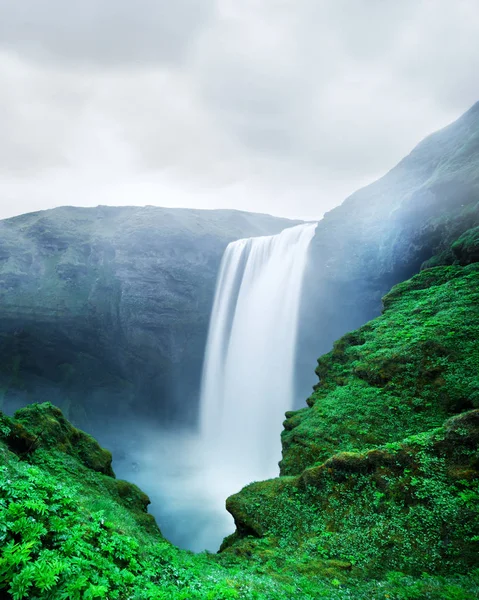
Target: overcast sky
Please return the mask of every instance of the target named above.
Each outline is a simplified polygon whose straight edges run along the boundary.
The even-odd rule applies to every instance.
[[[66,204],[81,206],[143,204],[205,208],[237,208],[293,217],[318,218],[358,187],[378,177],[400,160],[421,138],[458,117],[479,99],[479,2],[475,0],[85,0],[0,0],[0,217]]]

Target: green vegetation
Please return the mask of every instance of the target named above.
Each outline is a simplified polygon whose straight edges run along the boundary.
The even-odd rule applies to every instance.
[[[397,286],[384,299],[384,314],[360,329],[341,338],[335,345],[333,351],[319,359],[317,371],[320,381],[308,402],[310,408],[288,413],[283,438],[282,475],[294,475],[340,451],[356,452],[365,450],[440,426],[450,414],[479,406],[479,351],[476,343],[479,338],[479,263],[464,267],[454,266],[427,269],[412,279]]]
[[[384,315],[340,339],[329,354],[319,359],[317,371],[320,381],[304,409],[286,414],[281,478],[251,484],[226,502],[235,519],[237,531],[224,541],[220,555],[194,554],[177,549],[164,539],[154,519],[147,513],[148,497],[135,485],[116,479],[111,467],[111,455],[90,436],[72,426],[59,409],[48,403],[22,408],[12,420],[0,413],[0,598],[39,600],[113,599],[124,600],[315,600],[321,597],[330,600],[472,600],[479,597],[479,297],[478,230],[472,229],[458,239],[447,253],[435,259],[436,266],[399,285],[384,298]],[[10,373],[17,373],[14,359]]]
[[[466,265],[479,261],[479,227],[472,227],[464,233],[448,248],[424,263],[423,268],[428,268],[441,265]],[[478,205],[474,205],[474,210],[470,214],[475,216],[476,220],[478,219]]]
[[[252,484],[228,500],[227,508],[235,517],[238,530],[231,540],[226,541],[223,549],[244,555],[246,550],[284,569],[295,569],[307,573],[329,573],[342,582],[352,576],[382,576],[387,571],[399,571],[414,575],[429,571],[438,574],[467,573],[477,565],[479,553],[479,458],[477,452],[479,440],[479,411],[474,410],[446,421],[444,427],[360,454],[345,452],[335,455],[320,466],[305,469],[299,477],[282,477],[271,481]]]
[[[58,409],[49,404],[30,406],[18,412],[16,419],[0,418],[0,584],[12,598],[96,599],[101,598],[167,599],[208,598],[215,600],[234,598],[284,598],[283,594],[275,595],[275,583],[239,576],[239,568],[228,571],[207,555],[197,556],[176,549],[163,539],[152,517],[146,513],[148,498],[134,485],[113,479],[110,465],[111,457],[93,439],[71,427]],[[80,451],[74,452],[68,443],[73,434],[78,440],[84,436]],[[104,454],[106,463],[95,469],[96,458]]]
[[[352,546],[345,557],[331,559],[348,540],[309,530],[316,510],[304,502],[305,498],[317,500],[328,491],[320,485],[321,475],[313,469],[300,478],[279,478],[274,485],[278,486],[275,506],[287,507],[288,521],[281,524],[282,529],[274,532],[276,540],[247,538],[242,544],[218,555],[195,555],[175,548],[163,539],[153,519],[145,512],[149,500],[138,488],[102,472],[108,470],[109,456],[92,438],[76,431],[51,404],[30,406],[20,411],[15,419],[0,416],[0,595],[15,599],[145,599],[184,600],[191,599],[312,600],[317,598],[369,600],[373,598],[409,599],[420,598],[463,600],[475,598],[479,592],[479,573],[444,575],[424,575],[414,578],[396,569],[377,579],[350,578],[356,568],[350,555],[359,550]],[[454,461],[460,498],[449,510],[448,517],[461,507],[464,525],[473,512],[476,498],[471,471],[477,467],[472,461],[471,446],[478,424],[468,417],[434,433],[434,449],[446,438],[450,441],[444,447],[445,461]],[[416,448],[418,466],[410,473],[402,472],[403,485],[411,487],[422,469],[430,469],[437,489],[443,476],[441,469],[429,461],[430,443],[419,439],[409,442]],[[253,498],[257,522],[268,514],[262,491],[258,489]],[[365,501],[379,502],[376,496],[368,492],[361,501],[355,532],[360,530],[362,509],[367,513]],[[68,443],[72,435],[85,436],[82,453],[72,451]],[[364,474],[359,467],[354,485],[359,497]],[[340,481],[330,477],[329,486],[341,496]],[[455,523],[450,521],[455,537],[451,538],[451,549],[466,525],[455,531]],[[106,462],[94,470],[92,457],[106,456]],[[461,561],[473,565],[472,546]],[[387,450],[401,462],[401,448]],[[372,536],[368,550],[374,555],[377,538]],[[298,553],[291,552],[291,543],[304,537],[304,543],[295,542]],[[401,472],[402,467],[391,468],[391,480]],[[450,499],[441,496],[436,503],[438,508]],[[413,492],[420,498],[424,487],[418,486]],[[379,471],[381,460],[374,461]],[[349,527],[355,521],[351,513]],[[345,516],[338,512],[339,521]],[[432,532],[424,544],[430,542]]]

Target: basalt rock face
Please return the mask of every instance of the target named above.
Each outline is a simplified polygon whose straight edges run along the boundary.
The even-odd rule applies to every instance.
[[[409,278],[420,270],[422,265],[434,256],[451,253],[450,246],[463,233],[479,225],[479,102],[457,121],[422,141],[411,153],[381,179],[353,194],[340,206],[326,214],[319,224],[311,248],[311,258],[306,277],[300,345],[301,380],[313,384],[309,369],[319,354],[329,351],[334,340],[380,314],[382,297],[396,284]],[[454,264],[457,257],[444,256],[437,264]],[[309,392],[307,385],[298,392],[298,398],[304,398]],[[463,242],[477,245],[477,236]],[[454,252],[461,254],[458,246]]]
[[[226,245],[235,239],[256,235],[274,234],[296,223],[283,219],[234,211],[202,211],[181,209],[100,207],[92,209],[66,207],[22,216],[0,222],[0,403],[8,413],[30,402],[49,400],[61,407],[67,416],[84,427],[103,417],[126,417],[131,413],[171,418],[179,414],[185,419],[194,417],[209,316],[219,262]]]

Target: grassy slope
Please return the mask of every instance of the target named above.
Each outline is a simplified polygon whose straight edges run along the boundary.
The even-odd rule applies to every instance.
[[[254,576],[245,576],[238,567],[227,570],[213,557],[180,551],[163,539],[152,517],[146,514],[147,498],[135,485],[113,479],[111,469],[111,455],[100,448],[94,440],[70,426],[58,409],[49,404],[31,406],[18,412],[15,419],[0,418],[0,587],[8,590],[7,598],[62,598],[70,600],[89,598],[181,599],[208,598],[212,600],[234,598],[286,598],[284,590],[276,594],[277,584],[268,578],[264,581]]]
[[[344,582],[350,577],[383,576],[385,571],[401,571],[417,576],[424,572],[440,574],[467,573],[478,566],[479,538],[479,463],[477,451],[479,440],[479,410],[473,410],[448,420],[442,427],[362,453],[343,452],[335,455],[320,465],[305,469],[298,477],[284,477],[252,484],[227,500],[227,508],[235,516],[238,532],[225,543],[224,549],[242,555],[249,552],[275,564],[277,569],[293,569],[315,576],[329,573]]]
[[[479,352],[476,345],[479,334],[479,263],[463,266],[447,266],[425,270],[411,280],[396,286],[384,300],[384,314],[358,330],[343,337],[335,345],[333,351],[318,360],[317,374],[321,380],[308,402],[310,408],[288,413],[283,434],[283,448],[282,475],[298,475],[304,468],[323,461],[336,452],[362,450],[409,436],[440,425],[452,413],[479,406]]]

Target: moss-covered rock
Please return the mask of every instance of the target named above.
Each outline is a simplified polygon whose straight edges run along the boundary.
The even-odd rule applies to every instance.
[[[422,265],[422,269],[432,268],[437,266],[452,265],[460,265],[464,266],[472,263],[479,262],[479,227],[475,227],[468,230],[464,233],[448,248],[444,250],[427,261]]]
[[[459,264],[464,265],[479,261],[479,227],[471,229],[461,236],[452,246],[452,252],[457,258]]]
[[[73,426],[64,416],[61,410],[49,403],[31,405],[16,411],[9,442],[15,447],[16,443],[21,452],[31,452],[40,447],[59,450],[75,457],[87,467],[104,474],[114,477],[112,466],[112,456],[109,451],[101,447],[93,437]]]
[[[0,441],[22,461],[28,461],[45,469],[60,478],[70,477],[72,481],[80,484],[83,499],[94,498],[93,505],[98,509],[112,504],[122,506],[141,529],[157,535],[159,530],[154,517],[148,513],[149,497],[135,485],[127,481],[117,480],[111,466],[112,456],[109,451],[101,447],[93,437],[74,427],[64,416],[61,410],[50,403],[29,405],[18,411],[12,419],[0,412]]]
[[[283,458],[280,464],[282,475],[295,475],[318,462],[322,463],[335,453],[361,451],[437,427],[450,415],[479,406],[479,267],[477,263],[465,267],[455,266],[438,267],[423,271],[412,279],[397,286],[384,298],[384,314],[360,329],[341,338],[334,346],[333,351],[318,360],[317,372],[319,380],[306,408],[288,413],[282,438]]]
[[[272,549],[277,548],[276,555],[283,554],[293,557],[299,568],[307,568],[313,561],[316,574],[339,577],[364,574],[377,576],[390,569],[416,574],[423,572],[466,572],[479,564],[479,409],[448,419],[442,427],[363,453],[343,452],[332,457],[322,464],[305,469],[298,477],[282,477],[270,481],[252,484],[227,500],[227,508],[234,517],[237,528],[236,534],[225,543],[222,551],[269,560]]]
[[[116,479],[112,467],[112,456],[109,451],[101,447],[93,437],[74,427],[64,416],[61,410],[50,403],[29,405],[15,413],[15,417],[11,419],[0,413],[0,439],[6,443],[8,448],[23,460],[32,460],[38,464],[46,464],[57,473],[65,470],[69,471],[73,478],[80,478],[101,497],[105,495],[130,511],[139,525],[149,531],[158,532],[158,527],[153,516],[148,514],[149,498],[140,488],[129,482]],[[104,476],[99,478],[91,475],[91,470]],[[68,461],[64,455],[72,457],[73,461]]]

